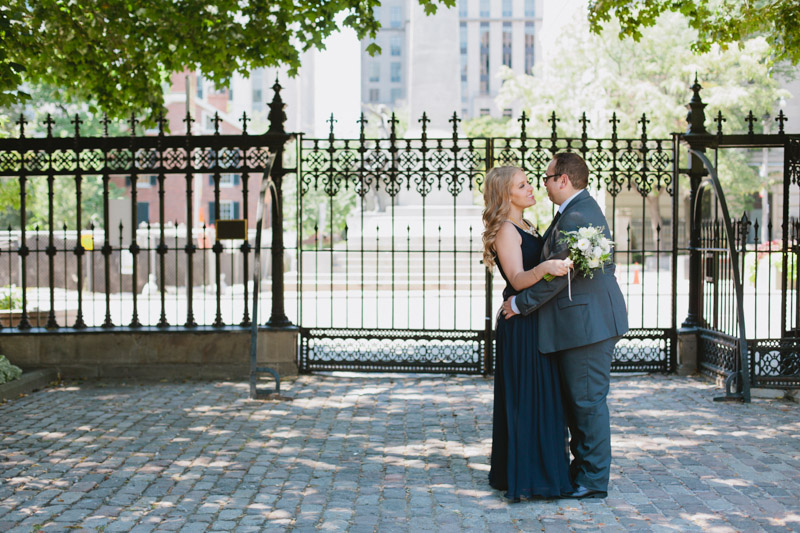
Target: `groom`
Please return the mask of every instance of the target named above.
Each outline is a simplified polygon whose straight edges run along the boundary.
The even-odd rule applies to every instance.
[[[573,458],[569,471],[576,490],[561,496],[576,498],[603,498],[607,496],[611,457],[609,410],[606,402],[610,381],[610,365],[615,344],[628,329],[627,314],[624,299],[616,280],[614,263],[608,263],[603,270],[597,268],[590,279],[577,272],[572,274],[571,300],[567,292],[567,276],[557,277],[550,282],[542,281],[503,302],[503,311],[507,318],[519,313],[527,315],[538,309],[539,315],[539,352],[558,356]],[[587,226],[602,227],[607,238],[611,238],[607,222],[597,203],[586,190],[589,172],[585,161],[576,153],[557,153],[549,165],[546,175],[542,178],[550,200],[560,207],[545,235],[541,259],[564,258],[568,255],[567,245],[562,242],[563,234]]]

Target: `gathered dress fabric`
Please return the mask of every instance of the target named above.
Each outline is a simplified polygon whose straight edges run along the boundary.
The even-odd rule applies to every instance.
[[[563,410],[557,356],[540,355],[537,346],[538,324],[535,312],[527,316],[517,315],[508,319],[501,316],[497,319],[492,449],[489,481],[493,488],[506,491],[505,496],[513,500],[521,498],[553,498],[572,490],[569,473],[568,430]],[[538,264],[543,244],[541,237],[529,234],[517,227],[522,239],[523,268],[528,271]],[[504,299],[516,294],[498,260],[498,269],[507,283],[503,295]]]

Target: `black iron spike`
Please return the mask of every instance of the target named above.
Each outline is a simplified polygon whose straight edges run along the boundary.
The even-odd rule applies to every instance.
[[[423,112],[422,117],[417,121],[421,123],[422,123],[422,137],[425,138],[427,137],[427,125],[430,121],[427,116],[427,112]]]
[[[247,122],[251,121],[252,119],[248,118],[246,112],[242,112],[242,116],[239,120],[242,124],[242,133],[243,135],[247,135]]]
[[[103,126],[103,134],[104,138],[109,136],[108,126],[111,122],[109,118],[107,113],[103,112],[103,117],[100,122]]]
[[[461,120],[458,116],[456,112],[454,111],[452,116],[448,121],[452,123],[453,127],[452,137],[453,137],[454,142],[456,142],[458,138],[458,124]]]
[[[616,115],[616,112],[612,112],[612,117],[609,121],[612,125],[612,138],[616,139],[617,137],[617,125],[619,122],[619,120]]]
[[[646,141],[647,137],[646,126],[650,121],[650,120],[646,118],[646,114],[644,113],[643,113],[640,120],[638,121],[642,126],[642,135],[641,135],[643,142]]]
[[[338,122],[334,117],[334,113],[331,113],[329,119],[325,120],[330,124],[329,133],[329,138],[332,140],[334,137],[334,123]]]
[[[19,126],[20,132],[19,136],[20,138],[24,138],[25,137],[24,130],[24,126],[29,122],[25,119],[24,114],[20,113],[20,117],[19,118],[16,122]]]
[[[47,129],[47,137],[52,137],[52,127],[55,123],[50,112],[49,114],[48,112],[46,120],[42,123],[46,125]]]
[[[717,114],[717,116],[714,120],[717,124],[717,135],[720,136],[722,135],[722,126],[723,122],[726,122],[727,120],[723,115],[720,109]]]
[[[363,111],[360,113],[360,117],[357,121],[358,124],[359,122],[360,133],[359,135],[362,140],[365,136],[365,126],[368,122],[365,118]]]
[[[754,122],[757,120],[751,109],[745,119],[748,123],[748,135],[754,135]]]
[[[219,135],[219,124],[222,120],[219,116],[218,112],[215,111],[214,117],[212,120],[214,124],[214,135]]]
[[[80,125],[84,122],[80,118],[79,114],[77,112],[74,119],[70,121],[74,125],[75,137],[80,137]]]
[[[131,131],[130,135],[132,136],[136,136],[136,125],[140,122],[136,119],[135,112],[131,112],[131,116],[129,120],[127,121],[130,125],[131,127]]]
[[[788,122],[788,118],[784,113],[782,109],[780,109],[778,115],[775,119],[779,124],[779,129],[778,133],[780,134],[784,134],[785,133],[784,128],[784,124],[787,120]]]
[[[524,139],[526,138],[526,123],[530,120],[526,114],[527,113],[523,110],[521,114],[521,116],[518,120],[519,123],[520,121],[521,133],[521,138]]]
[[[396,117],[396,113],[393,111],[389,120],[390,126],[390,137],[394,139],[395,137],[396,139],[396,126],[399,121]]]
[[[186,135],[189,136],[192,134],[192,127],[191,125],[194,121],[189,111],[187,111],[185,117],[183,121],[186,125]]]
[[[267,133],[272,133],[281,134],[285,133],[285,123],[287,119],[287,116],[284,110],[285,105],[280,94],[282,87],[276,73],[276,80],[272,87],[274,93],[273,98],[269,105],[270,111],[268,117],[270,125]]]
[[[582,131],[581,135],[584,140],[588,137],[587,132],[587,124],[591,122],[586,116],[585,110],[582,114],[581,118],[579,120],[581,123],[581,131]]]
[[[560,120],[556,115],[555,111],[552,111],[550,118],[548,118],[548,122],[552,123],[551,124],[551,137],[553,138],[557,138],[557,124]]]

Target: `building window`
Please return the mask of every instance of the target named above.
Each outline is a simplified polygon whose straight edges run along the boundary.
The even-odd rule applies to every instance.
[[[369,102],[374,103],[378,102],[379,100],[379,89],[377,88],[373,88],[369,89]]]
[[[390,94],[391,104],[395,104],[400,100],[403,98],[403,89],[401,88],[393,88],[390,90]]]
[[[144,223],[148,225],[150,221],[149,216],[149,202],[137,202],[137,225]]]
[[[460,17],[465,18],[468,16],[468,0],[458,0],[458,4],[459,14]]]
[[[240,174],[232,173],[225,173],[220,175],[220,179],[219,183],[221,188],[224,187],[231,187],[238,186],[240,182]]]
[[[489,116],[490,114],[490,109],[488,108],[481,108],[479,113],[481,117],[482,116]]]
[[[534,17],[535,15],[535,0],[525,0],[525,17]]]
[[[479,11],[481,19],[482,18],[486,18],[490,17],[490,1],[488,0],[480,0],[480,7]]]
[[[524,72],[527,74],[531,74],[534,63],[534,23],[530,22],[525,22],[525,68]]]
[[[257,88],[253,90],[253,103],[258,103],[262,102],[262,89],[258,88]]]
[[[241,203],[229,200],[221,200],[219,206],[219,212],[217,213],[215,202],[208,202],[208,211],[210,224],[214,224],[216,220],[221,219],[227,220],[232,219],[238,219],[240,211],[240,204]]]
[[[399,6],[392,6],[390,9],[390,22],[389,26],[393,28],[398,28],[402,27],[402,8]]]
[[[502,16],[505,17],[512,17],[512,0],[503,0],[502,11]]]
[[[483,96],[489,94],[489,22],[482,22],[480,25],[480,56],[479,60],[480,70],[480,92]]]
[[[390,78],[391,82],[400,82],[402,73],[402,64],[399,62],[392,62],[390,66],[390,71],[391,75]]]
[[[395,35],[391,37],[390,42],[390,52],[391,56],[401,56],[402,50],[402,40],[400,36]]]
[[[369,75],[369,82],[380,82],[380,63],[376,61],[369,63],[370,72]]]
[[[512,116],[512,109],[509,108],[505,108],[503,111],[503,117],[507,118],[511,118]]]
[[[503,22],[502,47],[502,64],[510,68],[512,67],[512,26],[510,22]]]
[[[139,174],[136,181],[137,189],[155,187],[157,184],[157,175],[143,175]]]

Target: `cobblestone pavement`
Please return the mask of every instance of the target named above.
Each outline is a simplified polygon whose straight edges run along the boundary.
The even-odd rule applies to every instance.
[[[800,405],[779,400],[755,400],[750,405],[713,403],[719,391],[704,380],[656,375],[614,377],[610,399],[614,455],[611,487],[607,500],[524,501],[513,505],[487,485],[491,429],[491,380],[478,377],[321,375],[284,382],[289,402],[247,400],[246,384],[205,382],[126,384],[119,382],[72,382],[0,405],[0,531],[75,530],[130,531],[310,531],[314,530],[387,531],[554,531],[607,529],[621,531],[777,531],[800,530]]]

